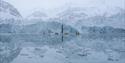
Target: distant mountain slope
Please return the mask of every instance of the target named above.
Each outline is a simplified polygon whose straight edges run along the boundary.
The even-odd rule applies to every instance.
[[[21,18],[21,16],[19,12],[18,12],[16,8],[15,8],[10,4],[9,3],[4,1],[0,1],[0,22],[2,23],[13,23],[13,20]],[[6,21],[9,20],[11,21]],[[6,22],[4,22],[4,21],[5,21]]]
[[[48,14],[43,13],[45,12],[38,11],[34,11],[34,12],[26,18],[31,19],[44,19],[49,16],[46,15]]]
[[[17,9],[12,6],[12,5],[7,2],[0,0],[0,32],[4,33],[5,31],[6,33],[10,32],[17,31],[15,30],[19,27],[15,26],[21,24],[21,20],[22,16],[20,14],[17,10]]]
[[[82,26],[97,26],[101,27],[106,26],[111,26],[115,28],[124,28],[125,30],[125,23],[124,25],[125,21],[125,17],[124,19],[125,15],[125,10],[120,8],[107,8],[107,10],[101,11],[103,10],[102,8],[100,9],[96,8],[98,9],[94,8],[69,8],[57,14],[58,17],[55,18],[66,24],[68,24],[77,28],[81,27]]]

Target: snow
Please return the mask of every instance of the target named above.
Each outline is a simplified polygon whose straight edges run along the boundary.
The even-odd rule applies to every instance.
[[[22,18],[20,14],[19,13],[16,8],[15,8],[7,2],[1,1],[0,2],[0,24],[15,24],[15,25],[20,23]]]

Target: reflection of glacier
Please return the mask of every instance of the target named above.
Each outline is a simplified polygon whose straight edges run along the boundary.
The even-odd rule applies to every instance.
[[[17,57],[20,52],[21,49],[16,46],[15,47],[10,43],[4,42],[0,42],[0,63],[10,63],[13,59]]]
[[[125,29],[119,28],[114,28],[109,26],[101,27],[95,27],[97,26],[91,27],[87,27],[83,26],[81,27],[82,33],[84,35],[88,35],[90,39],[91,38],[93,37],[94,38],[101,38],[106,39],[106,38],[110,40],[112,39],[110,38],[124,38],[125,36]],[[83,37],[84,37],[85,36],[83,36]]]
[[[78,32],[76,29],[70,26],[66,25],[63,24],[63,29],[64,33],[62,33],[62,24],[57,22],[40,22],[38,23],[24,26],[21,30],[20,33],[23,33],[28,35],[21,37],[27,42],[45,42],[45,44],[49,44],[47,43],[52,44],[57,44],[62,43],[62,39],[64,39],[64,41],[67,41],[72,39],[76,37],[75,36],[76,32]],[[63,35],[64,38],[62,38]]]

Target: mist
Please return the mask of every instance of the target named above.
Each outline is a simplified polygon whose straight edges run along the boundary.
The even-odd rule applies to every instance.
[[[4,0],[8,2],[18,9],[18,10],[21,14],[21,15],[25,17],[32,13],[34,11],[32,10],[41,9],[41,11],[53,11],[58,8],[62,8],[66,7],[64,8],[69,7],[98,7],[96,8],[100,7],[98,8],[110,7],[108,8],[113,7],[117,7],[124,8],[124,4],[125,0]]]

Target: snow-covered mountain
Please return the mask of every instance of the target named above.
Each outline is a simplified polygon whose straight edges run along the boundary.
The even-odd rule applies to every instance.
[[[41,10],[36,10],[32,12],[29,16],[25,17],[22,21],[23,25],[33,24],[36,23],[46,21],[48,21],[49,18],[47,14],[45,14],[47,13]]]
[[[41,11],[34,11],[34,12],[26,18],[31,19],[39,19],[44,20],[48,17],[47,14]]]
[[[55,21],[66,24],[73,26],[77,28],[81,27],[82,26],[97,26],[101,27],[106,26],[111,26],[117,28],[124,28],[125,30],[125,17],[124,19],[125,15],[125,9],[124,9],[117,7],[113,8],[115,7],[111,8],[113,7],[98,7],[100,8],[94,7],[85,7],[87,8],[83,7],[85,8],[79,7],[65,7],[63,8],[55,9],[55,12],[54,10],[52,11],[46,11],[38,10],[34,12],[27,17],[28,20],[24,21],[27,23],[36,23],[36,21]],[[30,18],[30,22],[29,20]]]
[[[102,7],[101,9],[95,8],[69,8],[65,10],[58,14],[56,15],[58,15],[58,19],[61,19],[62,22],[66,24],[70,24],[69,25],[77,27],[82,26],[100,26],[98,27],[102,26],[100,27],[107,26],[111,26],[117,28],[125,28],[125,23],[124,25],[125,21],[125,17],[124,19],[125,15],[125,10],[120,8],[105,8],[108,10],[104,11],[103,11]]]
[[[22,16],[20,14],[17,10],[17,9],[12,6],[12,5],[7,2],[0,0],[0,32],[3,32],[1,33],[6,32],[8,33],[9,32],[17,31],[15,30],[19,29],[17,25],[20,25],[21,23]]]
[[[21,15],[20,14],[17,10],[17,9],[12,6],[12,5],[7,2],[1,0],[0,3],[0,24],[14,24],[19,23],[20,20],[18,19],[21,19]]]

